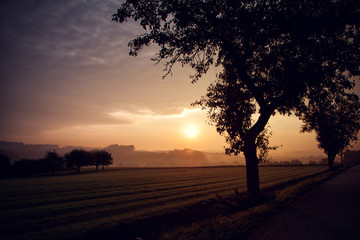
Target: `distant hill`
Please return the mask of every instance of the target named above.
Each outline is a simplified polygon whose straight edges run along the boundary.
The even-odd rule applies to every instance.
[[[61,155],[62,155],[74,149],[79,148],[89,150],[94,148],[72,146],[60,147],[59,145],[39,144],[26,144],[19,142],[12,142],[0,141],[0,153],[4,154],[10,157],[12,163],[21,159],[38,159],[44,157],[47,151],[51,151],[55,150]]]
[[[181,150],[175,150],[167,152],[138,151],[136,151],[133,145],[126,146],[122,145],[110,145],[104,149],[112,154],[113,158],[113,166],[124,167],[188,167],[203,166],[207,166],[211,165],[207,158],[205,154],[199,151],[189,149]]]
[[[44,156],[46,151],[57,149],[60,147],[57,145],[41,145],[43,144],[28,145],[23,143],[17,142],[10,142],[0,141],[0,151],[8,153],[4,155],[8,155],[11,159],[12,162],[17,161],[17,160],[26,158],[29,159],[36,159]]]

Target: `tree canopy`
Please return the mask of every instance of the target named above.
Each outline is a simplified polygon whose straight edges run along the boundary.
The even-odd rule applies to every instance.
[[[104,170],[104,166],[107,166],[112,164],[113,163],[113,159],[110,153],[104,150],[94,150],[90,152],[93,156],[94,163],[96,167],[96,171],[97,170],[99,165],[101,165],[103,170]]]
[[[225,134],[230,146],[228,151],[233,153],[244,152],[247,169],[247,186],[249,194],[256,195],[259,191],[259,184],[257,147],[267,147],[267,138],[264,131],[271,116],[277,113],[303,115],[307,108],[310,99],[324,89],[330,93],[334,93],[340,89],[340,94],[353,89],[355,83],[350,78],[360,74],[359,62],[360,34],[360,9],[358,1],[326,0],[301,0],[297,1],[247,0],[236,1],[224,0],[171,0],[137,1],[129,0],[124,2],[113,16],[113,20],[121,23],[131,19],[138,21],[145,32],[129,42],[130,55],[136,56],[143,47],[153,43],[161,47],[153,60],[157,63],[165,61],[165,75],[169,74],[175,63],[191,66],[195,71],[192,77],[194,82],[209,70],[210,66],[214,64],[222,69],[217,81],[209,87],[208,92],[198,103],[208,110],[210,119],[214,120],[219,132]],[[252,119],[258,113],[257,121]]]
[[[64,158],[62,157],[54,150],[55,151],[47,151],[45,156],[44,158],[40,160],[43,164],[45,169],[48,171],[52,172],[52,174],[55,174],[55,171],[58,171],[63,169],[64,162]]]
[[[93,160],[93,159],[92,155],[88,151],[81,149],[75,149],[70,152],[65,154],[64,156],[66,160],[68,168],[69,167],[77,166],[76,167],[77,172],[80,172],[81,167],[84,166],[88,166],[92,164]]]
[[[113,163],[113,159],[110,153],[105,150],[96,150],[88,151],[81,149],[75,149],[70,152],[65,154],[64,156],[66,160],[67,164],[68,167],[72,167],[75,166],[78,173],[79,171],[80,173],[80,168],[83,166],[89,166],[94,165],[96,166],[96,170],[98,170],[98,166],[101,165],[103,170],[104,170],[104,166],[108,166],[112,164]]]
[[[333,163],[336,155],[340,153],[353,142],[357,140],[357,135],[360,129],[360,105],[359,98],[356,94],[345,93],[339,94],[339,92],[331,93],[324,89],[316,95],[316,100],[310,99],[307,110],[302,118],[305,123],[302,128],[302,132],[308,132],[315,131],[317,140],[319,144],[319,148],[323,149],[328,156],[328,161],[329,169],[333,169]]]

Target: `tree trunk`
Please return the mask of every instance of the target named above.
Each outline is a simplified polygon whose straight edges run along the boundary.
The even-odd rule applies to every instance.
[[[246,144],[246,145],[244,153],[246,162],[246,168],[247,188],[247,192],[250,198],[256,198],[260,195],[259,179],[258,160],[256,152],[256,147],[255,142],[251,143]]]
[[[340,158],[341,156],[340,162],[341,160],[340,164],[340,167],[343,168],[343,162],[344,152],[343,149],[340,153]]]
[[[244,140],[244,152],[246,164],[247,189],[247,192],[250,198],[254,199],[258,198],[260,194],[259,179],[259,170],[258,166],[259,162],[257,155],[257,149],[256,140],[259,135],[264,129],[273,112],[272,108],[267,111],[262,111],[257,121],[249,130]]]
[[[77,173],[80,173],[80,167],[82,166],[78,165],[77,166]]]
[[[329,170],[333,170],[333,165],[336,154],[328,154],[328,162]]]

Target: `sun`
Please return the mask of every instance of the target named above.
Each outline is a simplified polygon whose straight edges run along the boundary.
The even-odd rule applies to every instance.
[[[184,133],[187,138],[192,139],[196,138],[198,136],[199,132],[199,128],[195,125],[189,125],[184,128]]]

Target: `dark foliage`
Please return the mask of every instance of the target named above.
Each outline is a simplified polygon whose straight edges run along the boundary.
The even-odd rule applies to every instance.
[[[40,160],[26,159],[22,159],[20,160],[15,162],[13,168],[15,176],[16,175],[20,175],[20,176],[24,175],[28,175],[40,173],[46,171],[46,167]]]
[[[112,164],[113,163],[113,159],[110,153],[104,150],[97,150],[89,151],[91,152],[81,149],[75,149],[70,152],[64,155],[65,159],[66,159],[67,167],[76,167],[76,171],[80,173],[80,168],[83,166],[96,166],[96,170],[97,170],[99,165],[101,165],[104,170],[104,166],[108,166]]]
[[[317,140],[319,144],[319,148],[323,149],[328,156],[328,165],[330,170],[333,169],[333,163],[336,155],[342,153],[352,142],[357,140],[357,135],[360,129],[360,106],[359,97],[353,93],[348,93],[340,88],[335,92],[331,92],[327,89],[323,89],[316,95],[311,97],[307,110],[303,116],[303,119],[305,123],[301,130],[304,132],[308,132],[315,131]]]
[[[65,159],[66,159],[67,167],[76,167],[76,171],[79,172],[80,172],[80,168],[83,166],[88,166],[93,164],[93,156],[88,151],[80,149],[75,149],[71,151],[71,152],[64,155]]]
[[[55,171],[59,171],[64,169],[65,165],[65,159],[62,157],[54,150],[55,151],[48,151],[46,152],[46,156],[42,159],[40,159],[41,165],[43,166],[45,171],[52,172],[50,173],[55,174]]]
[[[345,152],[344,163],[344,167],[349,167],[360,164],[360,152],[359,150],[357,151],[347,151]]]
[[[85,150],[79,149],[75,149],[70,152],[65,154],[64,157],[60,156],[56,151],[47,151],[45,157],[40,159],[21,159],[17,161],[12,165],[8,156],[0,154],[0,163],[2,167],[0,171],[0,176],[4,177],[19,176],[38,174],[49,173],[53,175],[58,171],[66,170],[66,167],[69,168],[75,167],[77,172],[80,172],[81,167],[85,166],[89,166],[96,165],[96,170],[100,164],[104,171],[104,167],[112,164],[112,158],[111,154],[104,150],[95,150],[90,152]]]
[[[92,154],[93,162],[94,160],[93,164],[96,166],[96,170],[98,170],[98,166],[101,165],[103,170],[104,170],[104,166],[108,166],[112,164],[113,163],[113,159],[110,153],[104,150],[94,150],[90,152]]]
[[[4,177],[9,176],[11,172],[11,161],[10,157],[4,154],[0,154],[0,177]]]

